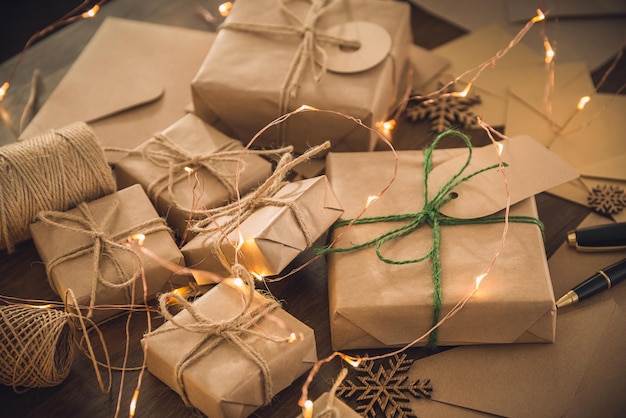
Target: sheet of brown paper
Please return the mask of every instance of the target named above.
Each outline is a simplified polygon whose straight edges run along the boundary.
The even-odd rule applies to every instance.
[[[126,230],[131,230],[138,225],[154,219],[159,219],[156,211],[140,186],[136,185],[90,202],[88,206],[97,225],[107,234],[112,236]],[[67,260],[53,268],[49,279],[56,293],[65,300],[67,289],[72,289],[80,306],[89,306],[93,275],[93,253],[89,252],[83,256]],[[35,221],[30,227],[34,243],[43,262],[47,263],[65,254],[76,250],[84,246],[92,245],[94,241],[89,235]],[[159,293],[185,284],[189,281],[181,276],[175,276],[152,258],[146,257],[143,265],[147,282],[147,293],[150,298]],[[168,230],[147,234],[143,246],[168,261],[182,266],[184,262],[182,255]],[[133,299],[130,287],[113,288],[98,284],[95,305],[126,305],[134,301],[139,302],[144,300],[140,277]],[[129,278],[121,277],[113,264],[104,257],[100,260],[99,269],[103,280],[116,285]],[[118,250],[114,254],[124,269],[129,277],[138,266],[138,260],[127,252]],[[95,310],[93,319],[98,321],[119,312],[119,309]],[[101,225],[103,219],[117,200],[118,206],[106,225]],[[80,216],[78,209],[71,209],[68,213]],[[143,229],[139,228],[131,233],[141,233]]]
[[[408,264],[386,264],[377,258],[373,247],[359,250],[328,255],[329,295],[331,314],[331,331],[334,349],[369,348],[404,345],[412,341],[429,329],[433,315],[433,289],[431,261]],[[553,295],[540,229],[533,224],[511,224],[506,243],[489,276],[482,282],[479,290],[461,312],[446,322],[439,331],[439,345],[527,342],[552,342],[554,335],[555,312]],[[442,316],[475,287],[475,280],[492,258],[502,235],[503,224],[459,225],[441,227]],[[391,178],[394,158],[391,152],[371,153],[331,153],[327,158],[327,174],[345,212],[341,219],[351,219],[362,210],[369,196],[376,196]],[[389,189],[365,213],[365,217],[384,216],[419,212],[423,206],[423,153],[418,151],[399,151],[398,175]],[[385,244],[381,250],[385,256],[395,260],[416,259],[430,251],[433,240],[431,228],[425,225],[408,235]],[[348,247],[364,242],[406,223],[395,221],[352,226],[347,232],[344,228],[335,228],[334,235],[343,234],[335,247]],[[538,216],[532,197],[511,207],[511,215]],[[463,149],[434,150],[433,167],[464,153]]]
[[[258,131],[283,113],[279,108],[279,100],[284,82],[302,38],[294,33],[272,34],[260,34],[223,28],[192,83],[192,91],[195,112],[212,125],[224,127],[229,135],[248,143]],[[382,26],[392,37],[392,49],[388,57],[372,69],[351,74],[343,74],[327,71],[319,82],[315,82],[309,64],[305,65],[295,97],[289,97],[288,112],[304,105],[333,110],[358,118],[367,126],[374,127],[376,122],[385,120],[388,112],[394,108],[397,91],[404,91],[400,84],[408,81],[407,66],[411,42],[409,6],[405,3],[373,1],[351,0],[331,2],[327,6],[327,11],[316,21],[316,28],[321,31],[347,21],[366,21]],[[377,137],[368,131],[341,117],[331,114],[306,112],[294,116],[281,126],[286,131],[282,141],[294,145],[297,152],[303,152],[312,145],[331,140],[334,150],[372,150],[376,144]],[[237,1],[225,22],[236,22],[293,26],[298,24],[279,8],[274,0]],[[302,20],[311,5],[306,2],[288,2],[287,8]],[[276,129],[272,129],[256,143],[271,146],[280,145]]]
[[[133,148],[150,137],[156,132],[164,129],[184,115],[184,107],[191,99],[189,84],[206,55],[214,38],[214,33],[198,31],[112,17],[107,17],[60,83],[20,136],[29,137],[51,128],[57,128],[75,121],[83,121],[89,123],[105,147]],[[120,154],[106,154],[110,161],[114,161]]]
[[[623,389],[626,385],[626,359],[623,354],[626,349],[626,286],[618,285],[610,290],[558,312],[556,340],[552,345],[520,345],[460,347],[414,362],[410,375],[431,379],[433,386],[432,399],[438,402],[438,413],[431,415],[426,400],[412,401],[411,406],[419,417],[443,417],[442,411],[452,411],[449,416],[464,416],[462,408],[505,416],[528,417],[558,417],[621,416],[626,407]],[[626,252],[581,253],[564,244],[549,261],[555,294],[560,296],[598,270],[623,258]],[[592,213],[580,226],[607,223],[606,219]],[[453,407],[446,410],[446,404]]]
[[[223,341],[212,350],[189,366],[183,374],[183,380],[190,402],[203,413],[212,418],[248,416],[262,404],[261,373],[258,366],[227,341]],[[317,361],[315,339],[313,330],[283,310],[279,308],[271,312],[272,319],[264,318],[258,324],[259,330],[269,334],[288,337],[290,332],[301,333],[304,338],[293,343],[271,341],[257,336],[242,336],[268,363],[275,395],[288,386]],[[146,359],[148,370],[167,385],[176,390],[175,366],[183,356],[204,338],[204,334],[179,329],[161,334],[149,335],[141,341],[146,349]],[[219,284],[193,303],[196,309],[209,320],[220,322],[238,315],[242,308],[241,292],[227,281]],[[183,311],[175,316],[177,323],[186,324],[195,322],[188,311]],[[262,297],[256,293],[254,305],[261,303]],[[168,330],[174,328],[170,322],[161,327]]]
[[[194,216],[193,210],[211,209],[228,203],[236,197],[230,196],[225,186],[204,167],[172,185],[172,195],[165,189],[157,196],[151,196],[160,214],[166,217],[168,223],[180,237],[187,228],[189,220]],[[218,150],[231,143],[229,150],[237,152],[244,149],[240,142],[228,137],[192,114],[187,114],[161,133],[177,146],[194,156],[202,156]],[[152,150],[156,153],[168,151],[155,143],[153,138],[138,146],[133,153],[122,158],[116,162],[115,171],[118,187],[123,188],[139,182],[147,192],[149,186],[157,179],[169,174],[169,167],[158,167],[141,154],[145,149]],[[212,162],[210,166],[234,185],[238,168],[239,170],[239,192],[244,194],[256,187],[270,176],[272,171],[271,163],[260,156],[247,152],[239,164],[239,155],[230,156],[228,160]],[[180,162],[172,155],[171,162],[176,163]],[[166,176],[161,184],[167,185],[168,181]],[[160,156],[159,161],[167,160],[165,156]]]
[[[286,205],[270,205],[261,206],[248,218],[243,221],[239,227],[243,241],[238,261],[251,271],[262,276],[278,275],[285,267],[307,248],[306,238],[291,208]],[[314,242],[327,231],[343,212],[342,207],[329,184],[325,175],[314,178],[288,183],[272,197],[278,201],[291,202],[301,214],[301,218],[311,237],[311,242]],[[200,233],[183,246],[181,250],[188,266],[202,269],[225,275],[227,272],[211,249],[218,234]],[[234,263],[235,256],[233,244],[239,242],[239,231],[233,231],[221,246],[227,261]]]
[[[440,212],[448,216],[457,217],[466,219],[487,216],[504,209],[507,203],[504,181],[508,183],[509,194],[509,204],[514,204],[558,185],[578,178],[578,173],[575,169],[532,138],[527,136],[520,135],[499,142],[501,148],[501,162],[498,155],[498,151],[493,144],[473,149],[471,160],[462,175],[468,175],[483,168],[498,164],[502,162],[507,164],[503,172],[493,169],[480,174],[459,185],[455,190],[458,196],[443,207]],[[448,161],[434,168],[429,177],[429,194],[432,199],[437,192],[453,175],[459,171],[467,160],[467,154]]]

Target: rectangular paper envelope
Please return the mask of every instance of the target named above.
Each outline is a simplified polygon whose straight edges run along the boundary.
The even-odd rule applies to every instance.
[[[416,377],[431,379],[433,387],[432,401],[423,400],[411,401],[412,410],[421,418],[446,416],[463,417],[485,416],[546,417],[588,417],[592,416],[615,417],[622,416],[626,406],[623,390],[626,385],[626,358],[623,354],[626,349],[626,286],[621,284],[608,291],[563,309],[558,315],[555,343],[548,345],[523,345],[459,347],[415,362],[409,374]],[[624,252],[580,253],[564,244],[549,261],[555,294],[560,296],[598,270],[624,258]],[[606,219],[592,213],[581,225],[607,223]]]
[[[30,137],[49,129],[63,126],[76,121],[82,121],[90,124],[105,147],[116,147],[131,148],[148,139],[154,133],[164,129],[184,115],[184,108],[191,100],[189,84],[208,51],[215,36],[213,33],[116,18],[107,17],[52,94],[23,132],[21,137]],[[116,154],[107,154],[111,162],[120,156]]]

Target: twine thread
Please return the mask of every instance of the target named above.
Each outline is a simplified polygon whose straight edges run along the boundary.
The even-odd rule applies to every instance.
[[[174,368],[176,379],[177,390],[186,406],[191,407],[191,403],[186,392],[183,377],[185,370],[223,342],[227,342],[234,346],[245,356],[255,363],[261,372],[261,382],[263,397],[263,406],[271,401],[273,394],[272,378],[269,365],[260,353],[245,339],[249,337],[256,337],[275,342],[284,342],[286,338],[270,335],[255,328],[266,315],[280,306],[277,301],[266,297],[259,306],[252,307],[252,303],[255,293],[253,276],[242,266],[238,264],[231,268],[246,284],[248,290],[244,300],[244,305],[241,311],[231,319],[219,322],[214,321],[208,318],[191,303],[177,293],[172,292],[161,295],[159,299],[160,311],[163,317],[174,326],[167,329],[160,328],[147,335],[152,336],[181,329],[191,333],[204,334],[203,338],[186,352],[177,363]],[[195,322],[184,324],[177,321],[176,317],[169,312],[168,306],[173,300],[191,315]]]
[[[432,327],[439,322],[442,305],[442,296],[441,281],[442,267],[440,258],[441,252],[441,226],[458,225],[468,225],[501,223],[505,221],[504,217],[491,215],[485,217],[469,219],[463,219],[446,216],[439,212],[442,207],[454,198],[452,190],[462,183],[484,172],[499,168],[500,164],[494,164],[463,176],[465,169],[469,166],[472,156],[472,145],[469,137],[461,132],[453,130],[448,130],[438,135],[430,146],[424,149],[424,174],[423,178],[424,204],[422,209],[416,213],[404,214],[397,214],[340,221],[335,224],[333,228],[351,225],[387,222],[407,221],[406,223],[365,242],[347,247],[325,248],[315,249],[316,254],[338,253],[352,251],[373,246],[378,259],[385,263],[398,265],[418,263],[427,260],[431,261],[431,277],[433,284],[433,314]],[[428,185],[429,176],[432,170],[432,153],[441,139],[452,134],[463,140],[468,150],[468,156],[463,166],[440,188],[432,199],[429,198]],[[431,226],[433,242],[430,250],[423,256],[411,259],[395,260],[385,256],[382,252],[382,246],[388,242],[409,235],[426,224]],[[543,235],[543,224],[536,218],[528,216],[508,216],[509,222],[534,224],[540,228]],[[429,335],[428,348],[436,348],[439,328],[435,328]]]
[[[6,248],[9,253],[14,253],[16,243],[30,239],[29,225],[35,220],[37,214],[43,210],[54,210],[65,211],[84,201],[92,200],[111,193],[116,189],[111,170],[93,132],[86,124],[78,122],[58,130],[51,130],[41,135],[5,146],[0,148],[0,249]]]
[[[95,306],[98,286],[102,285],[109,288],[122,290],[127,289],[126,298],[132,304],[132,296],[129,290],[131,286],[141,275],[141,260],[137,253],[121,242],[129,236],[137,232],[146,235],[162,231],[171,232],[162,218],[153,218],[113,234],[106,232],[106,227],[119,206],[119,200],[114,200],[98,224],[86,203],[78,204],[79,215],[67,212],[49,211],[43,211],[37,216],[40,221],[49,226],[66,230],[78,234],[87,235],[90,239],[90,243],[68,250],[46,263],[46,269],[48,280],[52,288],[59,293],[52,279],[52,272],[54,268],[65,262],[92,254],[92,277],[87,318],[92,318]],[[110,260],[115,270],[116,276],[121,279],[119,283],[115,283],[105,280],[100,271],[100,266],[103,259]],[[132,256],[135,261],[132,274],[127,273],[125,266],[115,254],[116,251],[126,253]]]
[[[210,234],[219,231],[221,236],[213,242],[213,249],[223,266],[230,271],[231,267],[221,248],[222,244],[233,231],[261,207],[267,206],[288,207],[291,211],[305,239],[307,247],[311,246],[313,242],[313,237],[298,206],[294,202],[277,199],[273,196],[288,183],[285,179],[291,170],[299,164],[309,160],[318,154],[330,148],[330,142],[326,141],[322,144],[311,148],[301,155],[294,158],[291,153],[283,154],[271,176],[255,190],[251,192],[239,200],[225,206],[198,212],[205,216],[189,226],[189,231],[196,233],[205,233]]]

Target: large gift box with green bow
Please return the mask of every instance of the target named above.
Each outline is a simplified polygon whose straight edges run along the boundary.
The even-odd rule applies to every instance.
[[[240,142],[230,138],[193,115],[188,114],[162,132],[149,139],[134,149],[116,163],[115,171],[118,188],[124,188],[136,183],[141,184],[154,203],[160,214],[166,218],[167,222],[179,236],[183,236],[199,211],[221,206],[235,199],[237,194],[235,177],[239,172],[238,187],[239,193],[246,193],[263,181],[271,174],[271,163],[260,155],[274,155],[282,151],[249,151],[242,155],[243,148]]]
[[[409,54],[412,38],[410,27],[410,9],[407,3],[372,0],[321,0],[299,1],[273,0],[238,0],[233,6],[203,64],[192,82],[193,105],[197,115],[247,144],[260,129],[277,117],[306,105],[340,112],[357,118],[370,127],[385,119],[397,104],[397,97],[405,92],[409,71]],[[299,114],[265,133],[257,142],[270,146],[294,145],[296,152],[302,152],[311,145],[330,139],[335,151],[363,151],[373,149],[377,139],[370,132],[336,115],[308,112]]]
[[[399,151],[397,176],[389,189],[370,205],[363,217],[350,226],[337,226],[332,237],[337,240],[328,254],[328,279],[332,344],[336,350],[403,346],[416,340],[452,310],[456,304],[474,292],[465,305],[418,345],[460,345],[464,344],[554,342],[556,311],[541,230],[534,198],[525,199],[511,207],[506,242],[492,265],[491,261],[498,250],[505,226],[499,214],[480,219],[455,219],[439,214],[440,206],[454,195],[454,183],[470,173],[465,173],[444,183],[441,193],[433,189],[425,199],[425,175],[453,157],[468,154],[466,149],[435,150],[426,157],[422,151]],[[378,196],[392,177],[395,157],[391,151],[370,153],[331,153],[327,158],[327,175],[345,211],[342,220],[349,222],[364,209],[369,196]],[[501,181],[495,192],[504,199],[504,188]],[[480,203],[469,199],[469,205]],[[480,276],[484,277],[476,291]],[[483,274],[490,265],[489,275]]]
[[[143,303],[145,282],[145,293],[151,298],[157,294],[187,284],[188,280],[183,276],[176,276],[153,258],[140,256],[128,240],[134,235],[142,234],[143,247],[172,264],[184,265],[183,257],[173,237],[170,229],[159,216],[140,185],[134,185],[98,199],[80,204],[75,208],[65,212],[55,211],[39,212],[38,221],[30,225],[33,240],[40,256],[46,267],[48,279],[54,291],[69,305],[78,304],[95,322],[119,313],[120,309],[134,303]]]
[[[230,279],[216,286],[191,304],[179,298],[177,302],[183,304],[184,309],[151,334],[146,335],[142,341],[145,349],[147,367],[150,372],[182,396],[186,405],[194,407],[211,418],[247,417],[260,407],[271,402],[273,397],[313,366],[317,359],[315,339],[313,330],[280,308],[278,303],[255,292],[250,300],[247,286],[238,286]],[[170,299],[167,295],[163,295],[161,301]]]

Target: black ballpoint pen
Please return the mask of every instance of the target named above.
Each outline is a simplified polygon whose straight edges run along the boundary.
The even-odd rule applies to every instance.
[[[556,302],[557,308],[562,308],[594,295],[604,290],[610,289],[614,285],[618,283],[626,278],[626,257],[616,263],[598,271],[588,279],[569,291]]]
[[[608,251],[615,250],[626,249],[626,221],[619,223],[610,223],[602,225],[594,226],[573,230],[568,232],[567,237],[569,245],[575,247],[577,251],[586,252]]]

